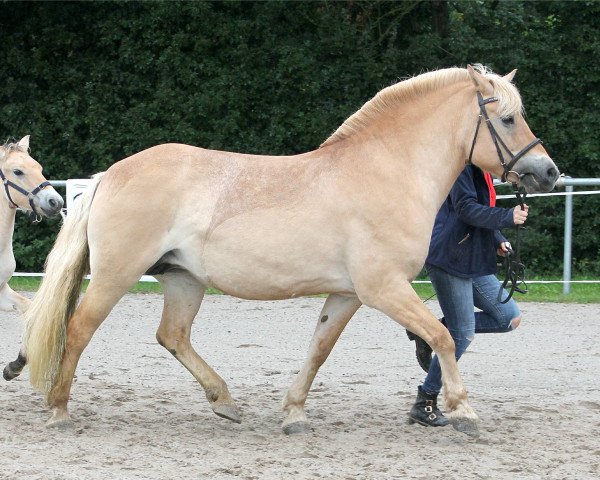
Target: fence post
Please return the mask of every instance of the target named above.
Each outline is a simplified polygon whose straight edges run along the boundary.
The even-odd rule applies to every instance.
[[[568,294],[570,291],[571,271],[572,249],[573,200],[573,196],[567,194],[565,200],[564,242],[563,263],[563,294]],[[565,188],[565,192],[573,192],[573,186],[568,184]],[[565,179],[570,179],[570,177],[565,177]]]

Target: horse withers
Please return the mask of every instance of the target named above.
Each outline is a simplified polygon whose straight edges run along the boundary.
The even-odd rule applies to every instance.
[[[145,273],[153,274],[163,285],[165,300],[156,340],[191,372],[203,388],[214,413],[239,423],[242,417],[223,379],[195,351],[190,342],[191,325],[199,309],[206,288],[211,286],[236,297],[251,299],[279,299],[328,292],[306,360],[284,398],[284,432],[291,433],[308,429],[304,406],[312,382],[350,318],[362,304],[378,309],[429,343],[440,359],[448,415],[462,425],[476,427],[477,416],[470,406],[454,354],[454,344],[448,332],[421,301],[410,285],[424,264],[435,215],[468,160],[499,177],[506,176],[528,192],[550,191],[559,177],[558,169],[530,130],[522,114],[521,96],[511,82],[514,72],[502,78],[484,67],[432,71],[383,89],[352,116],[316,150],[299,155],[276,157],[215,151],[179,144],[159,145],[122,160],[97,177],[66,220],[47,261],[46,276],[28,312],[25,342],[32,384],[46,394],[53,413],[47,425],[58,426],[70,423],[67,404],[78,360],[96,330],[126,291]],[[89,269],[92,278],[83,299],[77,305],[83,276]],[[483,107],[489,128],[478,128]]]
[[[8,283],[16,268],[16,263],[13,252],[12,241],[16,213],[17,209],[27,212],[38,217],[52,217],[59,213],[63,205],[63,199],[50,185],[42,173],[42,166],[29,155],[29,142],[30,136],[25,136],[17,143],[6,143],[0,146],[0,179],[3,183],[3,192],[0,192],[0,310],[7,311],[17,310],[23,314],[29,305],[29,299],[13,291]],[[9,364],[4,370],[4,378],[10,380],[19,374],[25,364],[22,352],[17,359]]]

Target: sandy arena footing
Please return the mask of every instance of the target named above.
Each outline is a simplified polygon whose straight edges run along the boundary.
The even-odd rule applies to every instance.
[[[44,423],[51,415],[41,395],[31,390],[27,372],[13,382],[0,382],[0,480],[191,479],[437,479],[600,479],[600,306],[522,303],[523,321],[519,329],[508,334],[478,335],[459,365],[474,407],[481,418],[479,438],[470,438],[448,427],[436,429],[407,424],[406,417],[423,376],[414,358],[414,344],[408,341],[403,329],[379,312],[363,306],[354,317],[315,380],[306,405],[312,433],[288,437],[281,432],[281,399],[303,361],[324,298],[304,298],[275,302],[244,301],[225,296],[207,296],[194,325],[192,340],[200,355],[224,378],[244,415],[241,425],[214,416],[202,390],[189,373],[154,340],[163,303],[160,295],[126,295],[98,331],[79,364],[69,407],[75,427],[68,430],[45,429]],[[17,356],[22,326],[17,313],[0,313],[0,360],[3,365]],[[430,309],[439,314],[437,303],[429,301]]]

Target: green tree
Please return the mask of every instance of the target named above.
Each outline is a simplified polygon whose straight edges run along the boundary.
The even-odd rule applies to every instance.
[[[292,154],[316,148],[339,124],[382,88],[402,78],[445,66],[481,62],[501,73],[520,68],[516,80],[523,95],[531,128],[541,137],[563,171],[573,176],[600,177],[598,135],[598,73],[600,3],[592,2],[414,1],[400,2],[364,1],[282,2],[0,2],[0,76],[0,127],[6,137],[32,134],[32,152],[52,179],[83,177],[105,169],[118,160],[150,146],[173,141],[220,149],[255,153]],[[559,271],[561,260],[562,200],[535,201],[526,243],[529,266],[537,274]],[[33,227],[22,217],[16,226],[15,249],[19,269],[40,270],[59,224],[51,221]],[[600,274],[598,263],[597,215],[576,215],[575,272]],[[587,210],[597,211],[597,199],[576,199]]]

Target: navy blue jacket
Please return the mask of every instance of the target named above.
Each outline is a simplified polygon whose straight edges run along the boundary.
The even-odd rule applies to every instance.
[[[470,278],[497,273],[497,256],[496,251],[501,242],[506,241],[498,229],[514,226],[512,209],[493,207],[489,206],[490,194],[483,172],[477,167],[468,164],[459,176],[436,217],[426,264],[438,267],[455,276]]]

